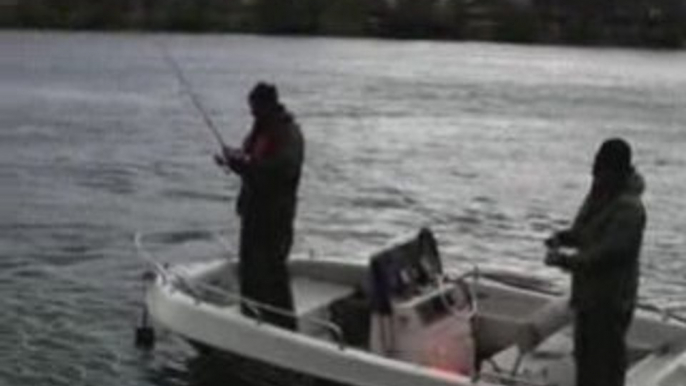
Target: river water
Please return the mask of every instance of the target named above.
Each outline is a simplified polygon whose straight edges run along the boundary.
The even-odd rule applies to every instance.
[[[686,301],[686,62],[686,52],[514,46],[499,44],[261,37],[234,35],[167,35],[13,32],[0,32],[0,314],[0,385],[224,385],[230,375],[207,376],[185,344],[164,333],[153,353],[137,352],[132,343],[142,297],[140,277],[145,268],[131,244],[136,231],[221,229],[234,236],[238,225],[231,209],[239,182],[222,174],[210,160],[216,146],[165,57],[165,52],[177,61],[199,99],[229,143],[240,142],[250,122],[244,95],[257,80],[277,82],[287,106],[297,115],[307,139],[307,158],[301,190],[296,249],[312,250],[317,255],[359,257],[397,235],[428,225],[435,231],[447,264],[459,267],[473,265],[521,269],[567,284],[558,271],[543,267],[541,240],[550,232],[567,224],[588,187],[590,162],[602,139],[622,135],[634,145],[636,163],[649,185],[645,198],[650,217],[644,245],[642,299],[662,304]],[[243,378],[231,384],[251,384]]]

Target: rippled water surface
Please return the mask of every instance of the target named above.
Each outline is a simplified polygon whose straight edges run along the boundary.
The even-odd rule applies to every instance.
[[[662,304],[686,300],[686,115],[686,52],[587,49],[430,42],[221,36],[33,33],[1,32],[0,37],[0,314],[0,385],[223,385],[233,372],[213,376],[183,343],[163,334],[154,353],[139,353],[131,344],[142,295],[140,276],[146,266],[136,257],[131,240],[137,230],[224,228],[232,236],[238,227],[232,208],[238,185],[236,179],[224,176],[210,161],[215,145],[164,56],[165,51],[178,61],[191,85],[228,141],[236,144],[246,132],[250,118],[243,97],[256,80],[276,81],[288,106],[297,114],[307,139],[307,157],[301,193],[297,248],[314,250],[316,254],[358,257],[395,236],[428,224],[435,229],[447,263],[460,267],[475,264],[527,270],[566,283],[560,273],[543,267],[540,240],[553,230],[566,224],[588,187],[590,160],[599,143],[608,136],[623,135],[634,144],[637,164],[649,183],[645,198],[650,218],[643,254],[643,299]],[[231,384],[251,383],[242,378]]]

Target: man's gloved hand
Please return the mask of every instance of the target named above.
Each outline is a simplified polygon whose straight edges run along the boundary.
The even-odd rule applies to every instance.
[[[241,175],[245,170],[249,161],[248,157],[242,150],[229,147],[222,147],[222,154],[214,154],[214,162],[227,173],[233,172]]]
[[[572,250],[562,250],[559,248],[550,248],[547,252],[544,260],[544,264],[548,266],[557,267],[567,270],[571,269],[572,258],[574,259],[575,252]]]
[[[235,173],[241,175],[244,173],[247,168],[249,161],[248,157],[242,154],[236,155],[228,159],[228,167]]]
[[[561,254],[558,249],[554,248],[550,248],[547,252],[544,260],[544,264],[548,266],[551,266],[558,267],[562,265],[564,258],[565,260],[564,255]]]
[[[214,154],[213,158],[216,165],[220,167],[224,173],[229,174],[231,173],[231,170],[229,169],[227,160],[224,158],[223,154]]]
[[[223,155],[219,154],[214,154],[213,157],[215,164],[219,166],[220,167],[225,168],[227,165],[227,163]]]
[[[544,244],[547,248],[552,249],[556,249],[560,247],[561,245],[561,240],[560,233],[555,233],[548,238],[544,240]]]
[[[227,161],[228,168],[232,171],[237,174],[242,175],[246,170],[250,160],[248,155],[240,149],[232,148],[224,148],[224,157]]]

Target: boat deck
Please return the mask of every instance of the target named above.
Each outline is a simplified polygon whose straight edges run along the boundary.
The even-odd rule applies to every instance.
[[[574,368],[572,334],[572,327],[567,327],[548,338],[531,351],[523,353],[515,346],[508,348],[484,363],[482,371],[482,380],[499,380],[513,378],[526,385],[541,385],[574,386]]]

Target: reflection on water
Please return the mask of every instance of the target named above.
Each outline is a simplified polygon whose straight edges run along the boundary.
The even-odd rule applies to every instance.
[[[427,225],[435,230],[447,264],[458,268],[478,264],[525,270],[566,284],[563,275],[542,265],[542,238],[567,223],[588,186],[591,157],[604,137],[622,135],[634,144],[638,166],[649,183],[646,201],[650,217],[643,256],[642,298],[656,303],[685,302],[684,251],[686,243],[685,191],[686,53],[585,49],[468,43],[258,37],[234,35],[168,35],[35,33],[1,32],[0,37],[0,258],[0,383],[11,385],[208,385],[215,381],[246,386],[260,380],[241,378],[232,366],[210,366],[179,341],[164,333],[155,352],[145,355],[133,349],[133,331],[141,303],[143,262],[136,258],[131,238],[137,231],[188,230],[162,242],[178,247],[172,256],[170,248],[156,251],[173,261],[186,261],[219,251],[198,229],[222,229],[229,245],[235,245],[237,228],[233,207],[239,181],[223,175],[210,160],[216,146],[159,50],[162,41],[178,61],[207,110],[230,144],[239,142],[250,123],[244,95],[259,78],[277,83],[288,106],[296,113],[307,139],[307,157],[301,189],[296,250],[314,250],[315,255],[357,258],[399,234]]]

